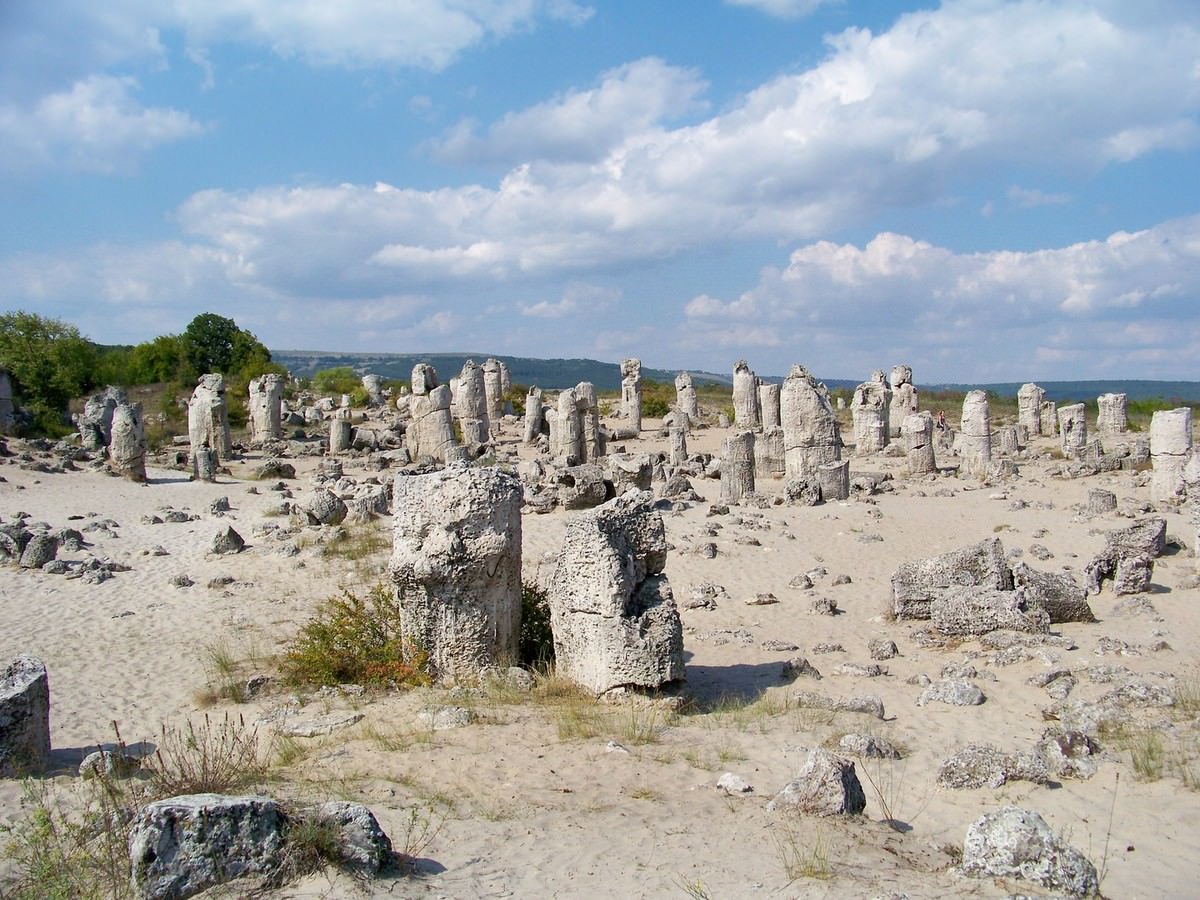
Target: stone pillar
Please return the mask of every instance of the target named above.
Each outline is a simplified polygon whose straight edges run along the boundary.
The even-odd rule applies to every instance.
[[[835,500],[846,500],[849,496],[849,460],[841,460],[822,464],[818,468],[818,482],[821,500],[828,502]]]
[[[762,433],[756,436],[754,447],[756,478],[785,478],[786,472],[784,431],[781,426],[764,427]]]
[[[542,432],[543,419],[542,400],[542,391],[536,386],[531,386],[527,395],[525,405],[523,441],[526,444],[533,444],[537,442]]]
[[[826,386],[818,381],[801,365],[793,365],[781,388],[781,423],[784,433],[784,443],[786,476],[788,480],[813,478],[821,464],[840,460],[842,444],[836,418]]]
[[[8,372],[0,368],[0,433],[5,433],[14,426],[14,410],[11,380]]]
[[[758,396],[761,424],[764,429],[780,427],[780,384],[759,383],[758,388]]]
[[[276,374],[265,374],[250,380],[248,387],[249,397],[249,414],[251,429],[251,442],[260,445],[267,441],[280,439],[282,435],[282,400],[284,388],[283,376]]]
[[[573,388],[560,392],[557,402],[557,410],[552,423],[550,447],[551,455],[555,460],[565,460],[568,465],[576,465],[580,463],[582,455],[582,431],[579,420],[577,398]]]
[[[1042,435],[1042,407],[1045,397],[1045,391],[1033,383],[1025,383],[1019,390],[1017,395],[1018,407],[1018,426],[1024,429],[1028,440]]]
[[[383,378],[375,374],[367,374],[362,377],[361,382],[367,394],[367,405],[370,407],[378,407],[386,405],[386,399],[383,393]]]
[[[1098,411],[1097,430],[1101,436],[1115,435],[1124,433],[1127,429],[1127,395],[1123,393],[1106,393],[1098,397]]]
[[[396,589],[403,630],[428,651],[431,675],[439,681],[472,680],[486,667],[515,665],[518,659],[521,612],[521,522],[522,488],[518,478],[495,467],[474,468],[459,464],[428,475],[398,476],[394,482],[394,542],[389,571]]]
[[[733,385],[734,427],[754,429],[761,427],[762,422],[758,399],[758,379],[745,360],[737,360],[733,370]]]
[[[1045,400],[1041,404],[1041,435],[1044,437],[1054,437],[1057,433],[1057,407],[1056,402]]]
[[[684,371],[676,376],[675,383],[677,394],[677,408],[687,417],[689,427],[695,427],[700,421],[700,414],[697,396],[691,374]]]
[[[492,429],[498,428],[500,420],[503,414],[503,398],[504,394],[502,374],[500,364],[495,358],[487,358],[482,367],[487,416]]]
[[[1086,408],[1084,404],[1078,403],[1057,409],[1058,423],[1058,428],[1061,438],[1061,450],[1066,459],[1077,459],[1082,455],[1087,445],[1087,433]]]
[[[1020,426],[1007,425],[999,427],[996,431],[998,454],[1011,458],[1020,451],[1020,442],[1019,438]]]
[[[193,450],[198,447],[207,446],[218,453],[219,458],[228,459],[232,453],[232,441],[229,423],[223,375],[217,374],[206,374],[201,376],[189,403],[188,411],[189,435]]]
[[[1157,504],[1175,505],[1181,500],[1184,492],[1183,471],[1192,452],[1192,414],[1189,406],[1171,410],[1153,412],[1150,430],[1150,450],[1152,466],[1151,499]]]
[[[723,439],[721,458],[720,495],[723,503],[735,503],[747,494],[755,492],[755,460],[754,455],[755,433],[750,430],[741,430]]]
[[[622,385],[622,405],[621,414],[629,423],[629,427],[635,434],[640,433],[642,417],[641,408],[642,397],[641,376],[641,363],[639,359],[631,358],[623,361],[621,365]]]
[[[600,429],[599,403],[594,386],[591,382],[581,382],[574,388],[580,431],[580,462],[597,462],[605,453],[603,434]]]
[[[104,450],[110,442],[112,420],[115,409],[119,403],[128,403],[126,392],[119,387],[109,386],[104,391],[88,397],[83,410],[77,417],[82,447],[87,450],[95,452]]]
[[[467,360],[458,378],[458,390],[455,402],[464,445],[485,444],[489,440],[490,426],[488,415],[484,371],[472,360]]]
[[[50,696],[46,666],[41,659],[31,656],[17,656],[0,671],[0,778],[19,778],[41,773],[49,767],[51,747],[49,722]]]
[[[411,375],[411,389],[413,395],[423,395],[427,394],[439,385],[438,375],[435,368],[431,365],[423,363],[418,363],[413,367]]]
[[[1200,569],[1200,454],[1190,454],[1181,474],[1181,479],[1187,499],[1187,512],[1189,527],[1189,537],[1194,560],[1192,564],[1193,570]]]
[[[409,405],[412,421],[406,433],[406,442],[410,455],[415,462],[426,457],[441,462],[448,461],[447,456],[450,448],[456,446],[451,408],[450,386],[441,385],[433,388],[427,393],[413,396]]]
[[[562,548],[550,583],[549,600],[557,672],[598,695],[621,689],[654,690],[684,679],[682,626],[669,583],[663,571],[668,548],[662,517],[653,509],[654,498],[649,492],[629,493],[613,499],[596,508],[576,514],[568,520]]]
[[[991,462],[991,434],[989,400],[985,391],[975,390],[967,393],[964,399],[960,427],[960,475],[964,475],[982,478],[986,476]]]
[[[330,455],[336,455],[345,452],[351,448],[353,436],[353,428],[351,420],[347,417],[342,415],[337,415],[330,420],[328,450]]]
[[[112,417],[109,450],[110,459],[114,470],[126,479],[137,482],[147,482],[145,463],[147,448],[141,405],[123,403],[116,406]]]
[[[891,370],[889,378],[891,394],[889,401],[888,419],[889,437],[898,437],[905,419],[910,415],[917,413],[919,408],[918,392],[914,385],[912,367],[905,365],[895,365]]]
[[[687,442],[687,428],[682,425],[675,425],[670,428],[671,453],[670,457],[672,466],[680,466],[686,463],[688,457]]]
[[[193,448],[191,453],[192,475],[193,480],[208,482],[215,482],[219,463],[217,451],[205,446]]]
[[[851,402],[856,456],[872,455],[883,450],[889,443],[890,394],[882,371],[876,371],[870,380],[857,386]]]
[[[934,426],[933,417],[927,412],[906,416],[902,426],[902,432],[909,472],[915,475],[937,473],[937,468],[935,455]]]

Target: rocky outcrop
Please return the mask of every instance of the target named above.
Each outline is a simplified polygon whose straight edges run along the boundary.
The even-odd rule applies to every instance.
[[[1003,546],[999,539],[993,538],[946,554],[902,564],[892,576],[893,610],[898,619],[929,619],[931,602],[946,589],[953,586],[971,586],[1006,591],[1013,590],[1013,576],[1005,558]]]

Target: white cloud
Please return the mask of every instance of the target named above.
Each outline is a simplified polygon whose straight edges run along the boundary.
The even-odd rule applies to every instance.
[[[188,115],[175,109],[143,107],[134,97],[138,82],[131,78],[94,76],[75,83],[70,90],[45,96],[32,109],[22,109],[11,104],[0,105],[0,169],[20,171],[55,165],[73,169],[106,172],[130,167],[135,157],[163,144],[195,136],[203,131],[203,127]]]
[[[576,282],[567,285],[560,299],[556,301],[542,301],[531,304],[520,304],[521,315],[538,318],[560,319],[572,316],[586,316],[598,314],[614,306],[621,298],[621,290]]]
[[[1070,194],[1063,193],[1047,193],[1037,189],[1027,189],[1013,184],[1007,191],[1007,196],[1010,202],[1016,206],[1023,208],[1030,208],[1051,205],[1064,205],[1071,202]]]
[[[811,14],[821,7],[837,0],[724,0],[730,5],[754,8],[768,15],[785,19],[797,19]]]

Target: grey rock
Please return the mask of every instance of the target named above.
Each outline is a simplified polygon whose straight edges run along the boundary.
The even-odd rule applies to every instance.
[[[841,752],[852,755],[868,758],[893,759],[899,759],[902,755],[894,745],[886,740],[873,735],[854,733],[849,733],[841,737],[838,747]]]
[[[956,789],[971,789],[985,787],[998,788],[1009,782],[1021,780],[1044,785],[1051,781],[1045,764],[1039,756],[1031,753],[1007,753],[991,745],[971,744],[962,748],[942,762],[937,772],[937,782],[940,786]]]
[[[33,534],[28,541],[21,554],[19,563],[22,568],[31,569],[40,569],[46,564],[55,559],[58,551],[58,539],[52,534]]]
[[[796,777],[783,788],[768,805],[768,811],[793,811],[809,815],[823,816],[860,814],[866,808],[865,794],[856,774],[854,762],[820,748],[810,750]]]
[[[294,717],[288,717],[279,725],[278,729],[281,734],[294,737],[312,737],[328,735],[355,724],[363,719],[363,714],[358,712],[341,712],[328,714],[309,719],[302,719]]]
[[[894,613],[898,619],[929,619],[931,602],[947,588],[954,586],[970,586],[988,588],[1000,591],[1011,591],[1013,587],[1012,573],[1007,563],[1002,542],[994,538],[946,554],[902,564],[892,576],[892,589]]]
[[[317,488],[305,501],[302,508],[310,524],[329,525],[338,525],[344,521],[348,512],[346,504],[333,492],[324,488]]]
[[[781,678],[789,681],[799,677],[810,677],[816,680],[821,680],[821,673],[804,657],[796,657],[783,663],[781,671]]]
[[[1096,622],[1095,616],[1087,600],[1087,592],[1078,585],[1069,573],[1047,573],[1036,570],[1024,563],[1019,563],[1012,568],[1014,584],[1030,606],[1044,610],[1048,615],[1051,624],[1070,622]]]
[[[979,705],[985,702],[985,696],[982,690],[971,682],[959,679],[943,679],[930,684],[923,692],[917,700],[917,706],[923,706],[931,702],[938,702],[954,706],[968,706]]]
[[[1047,732],[1037,743],[1034,750],[1050,774],[1058,777],[1082,780],[1090,779],[1097,772],[1099,745],[1095,740],[1083,732],[1075,730],[1068,730],[1059,732]]]
[[[868,650],[870,657],[874,660],[886,660],[894,658],[898,655],[898,648],[894,641],[887,639],[873,639],[868,642]]]
[[[753,792],[753,788],[745,779],[740,776],[730,772],[726,772],[718,779],[717,788],[727,794],[736,795],[747,794]]]
[[[393,849],[390,839],[380,826],[372,811],[362,804],[344,801],[329,801],[322,805],[318,813],[319,820],[333,825],[337,830],[337,849],[340,863],[347,868],[370,874],[378,873],[392,859]]]
[[[49,764],[51,746],[49,725],[50,697],[47,671],[43,661],[34,656],[18,656],[0,671],[0,778],[20,777],[43,771]]]
[[[443,705],[425,709],[418,713],[418,719],[426,727],[432,730],[446,730],[468,726],[474,721],[475,715],[472,710],[464,707]]]
[[[944,635],[957,636],[978,635],[1001,629],[1039,633],[1049,632],[1050,616],[1042,609],[1032,607],[1020,592],[971,587],[948,587],[932,600],[929,606],[931,619],[935,628]]]
[[[1096,868],[1081,854],[1062,840],[1036,812],[1010,806],[984,815],[969,827],[964,843],[960,870],[968,876],[988,878],[1015,878],[1037,882],[1046,887],[1080,897],[1092,896],[1100,891]]]
[[[884,719],[884,704],[878,696],[868,695],[845,697],[833,697],[809,691],[800,691],[792,695],[793,700],[799,707],[823,709],[840,712],[855,712],[873,716],[880,719]]]
[[[245,547],[245,541],[237,531],[228,525],[214,536],[211,549],[214,553],[223,555],[240,553]]]
[[[141,759],[120,751],[98,750],[87,755],[80,764],[78,773],[84,780],[98,777],[113,778],[127,778],[138,772],[141,766]]]

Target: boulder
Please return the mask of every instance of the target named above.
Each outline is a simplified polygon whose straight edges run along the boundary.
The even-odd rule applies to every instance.
[[[799,772],[768,804],[768,811],[781,811],[788,810],[810,815],[823,816],[860,814],[865,809],[866,799],[853,762],[823,749],[810,750]]]
[[[372,811],[362,804],[344,801],[328,801],[320,809],[318,815],[321,821],[332,824],[337,830],[337,850],[340,863],[349,869],[371,874],[377,873],[390,861],[393,851],[390,839],[382,829]]]
[[[44,770],[48,765],[51,747],[49,723],[50,698],[47,671],[44,663],[34,656],[18,656],[0,672],[0,777],[19,777]]]
[[[897,619],[930,619],[932,601],[950,586],[972,586],[1004,591],[1013,590],[1013,576],[1006,560],[1003,545],[997,537],[938,556],[903,563],[892,576],[893,609]]]
[[[1050,617],[1044,610],[1029,603],[1021,592],[974,587],[950,587],[930,602],[930,614],[934,627],[944,635],[957,636],[981,635],[999,629],[1037,633],[1045,633],[1049,631]]]
[[[1099,892],[1099,880],[1093,864],[1055,833],[1038,813],[1012,805],[982,816],[969,827],[963,846],[961,871],[968,876],[987,878],[1015,878],[1036,882],[1050,889],[1081,897],[1091,896]]]
[[[1045,764],[1039,756],[1031,753],[1008,753],[989,745],[970,744],[964,747],[943,761],[937,773],[937,783],[944,787],[959,789],[988,787],[998,788],[1011,781],[1022,780],[1044,785],[1051,781]]]
[[[1070,573],[1046,573],[1034,569],[1022,562],[1012,568],[1014,583],[1017,591],[1022,594],[1029,608],[1045,610],[1051,624],[1078,622],[1092,623],[1096,621],[1093,611],[1088,603],[1086,590],[1078,585]]]
[[[229,525],[215,534],[212,545],[212,552],[223,555],[241,553],[245,546],[245,542],[239,533]]]
[[[333,492],[324,488],[317,488],[307,499],[303,506],[303,510],[310,524],[325,525],[337,525],[345,520],[348,510],[346,504]]]

